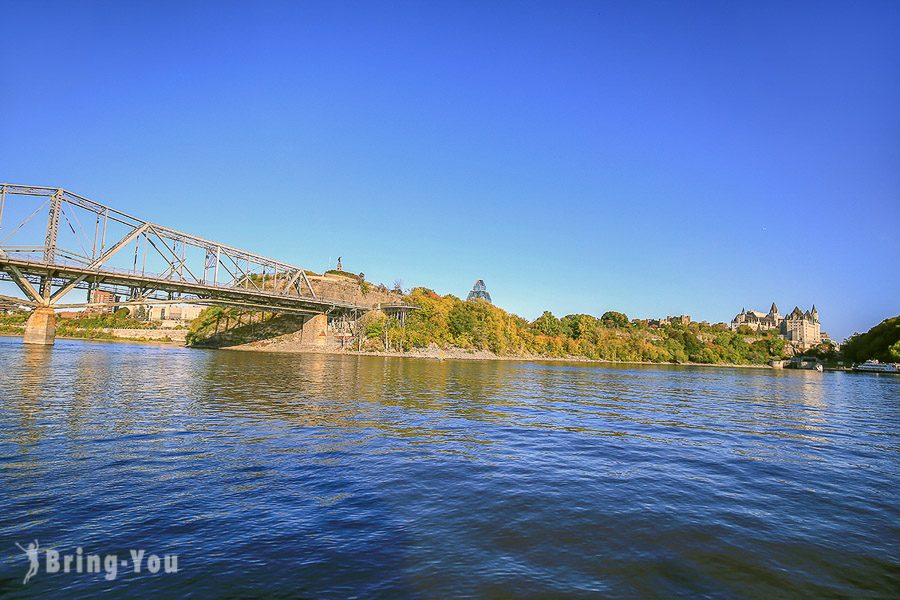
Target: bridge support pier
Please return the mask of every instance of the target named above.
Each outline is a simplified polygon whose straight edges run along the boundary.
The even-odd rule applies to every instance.
[[[41,306],[34,309],[32,313],[27,320],[23,340],[25,344],[46,345],[53,345],[55,340],[56,328],[56,314],[52,307],[46,306]]]
[[[327,314],[321,313],[305,319],[303,324],[301,336],[301,343],[319,346],[324,346],[327,342]]]

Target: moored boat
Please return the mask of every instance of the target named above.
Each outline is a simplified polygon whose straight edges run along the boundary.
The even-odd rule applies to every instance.
[[[853,367],[853,371],[879,373],[900,373],[900,369],[897,364],[889,363],[882,363],[877,360],[870,360],[863,363],[858,364]]]

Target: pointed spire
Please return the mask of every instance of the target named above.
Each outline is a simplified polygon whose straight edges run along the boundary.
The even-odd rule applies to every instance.
[[[481,299],[491,303],[492,300],[490,295],[483,280],[480,279],[475,282],[472,289],[467,296],[467,301],[477,299]]]
[[[773,315],[778,313],[778,309],[775,303],[776,302],[773,302],[770,309],[769,314],[771,314]]]

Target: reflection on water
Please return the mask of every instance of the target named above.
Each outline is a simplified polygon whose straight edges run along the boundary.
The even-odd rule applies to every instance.
[[[182,594],[314,596],[583,595],[889,595],[898,588],[898,425],[900,418],[900,378],[751,369],[613,366],[554,363],[435,361],[345,356],[255,354],[60,340],[53,349],[25,347],[13,338],[0,338],[0,548],[0,593],[177,595]],[[162,576],[126,575],[111,583],[96,575],[41,574],[23,589],[24,561],[13,543],[37,538],[48,547],[106,552],[140,548],[180,554],[182,573]]]

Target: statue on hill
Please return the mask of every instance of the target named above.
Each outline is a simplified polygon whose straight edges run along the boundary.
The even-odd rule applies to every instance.
[[[337,260],[336,270],[338,271],[342,271],[342,258],[340,255]]]

